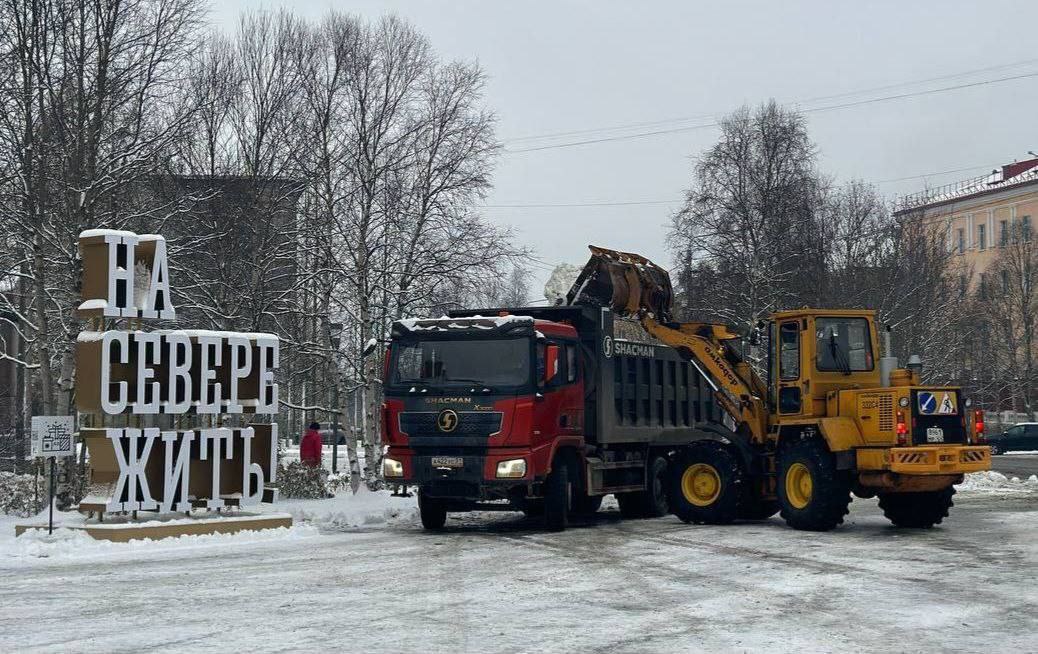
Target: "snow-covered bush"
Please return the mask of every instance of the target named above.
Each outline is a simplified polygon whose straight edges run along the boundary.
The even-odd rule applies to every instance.
[[[7,472],[0,472],[0,514],[12,515],[27,517],[35,514],[38,510],[35,504],[35,496],[34,475],[23,475]],[[41,487],[40,492],[44,492]]]
[[[286,498],[309,499],[327,498],[332,492],[328,484],[329,473],[324,468],[305,465],[298,461],[290,461],[287,466],[279,465],[277,478],[281,496]]]

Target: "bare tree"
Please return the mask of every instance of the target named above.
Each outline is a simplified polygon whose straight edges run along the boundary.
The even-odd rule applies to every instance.
[[[687,310],[698,315],[707,315],[732,322],[753,323],[763,314],[778,307],[791,305],[798,297],[800,275],[823,269],[817,258],[817,233],[815,219],[821,182],[814,168],[815,148],[809,140],[803,118],[772,101],[753,110],[744,107],[721,120],[721,138],[696,163],[693,185],[686,193],[685,205],[675,217],[670,241],[684,272],[679,274],[688,284],[700,276],[691,274],[698,262],[707,261],[727,283],[721,283],[701,295],[696,288],[686,287]]]

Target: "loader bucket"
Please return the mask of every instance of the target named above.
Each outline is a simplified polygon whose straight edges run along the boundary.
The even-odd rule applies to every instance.
[[[591,257],[567,294],[567,305],[588,304],[610,308],[619,315],[628,316],[649,313],[662,322],[670,322],[673,293],[668,272],[640,255],[590,246]]]

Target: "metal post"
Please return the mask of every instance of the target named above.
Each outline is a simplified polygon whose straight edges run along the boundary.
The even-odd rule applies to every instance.
[[[53,531],[53,518],[54,496],[55,470],[55,461],[56,457],[52,456],[49,458],[50,464],[50,473],[49,496],[49,513],[48,534],[51,535]]]

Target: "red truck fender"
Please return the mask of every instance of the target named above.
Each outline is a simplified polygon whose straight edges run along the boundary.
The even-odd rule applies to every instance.
[[[584,448],[585,442],[582,436],[563,435],[565,436],[557,436],[552,442],[548,464],[545,472],[550,473],[558,450],[562,448],[571,447],[575,450],[581,462],[584,457]],[[581,470],[582,475],[584,470]]]

